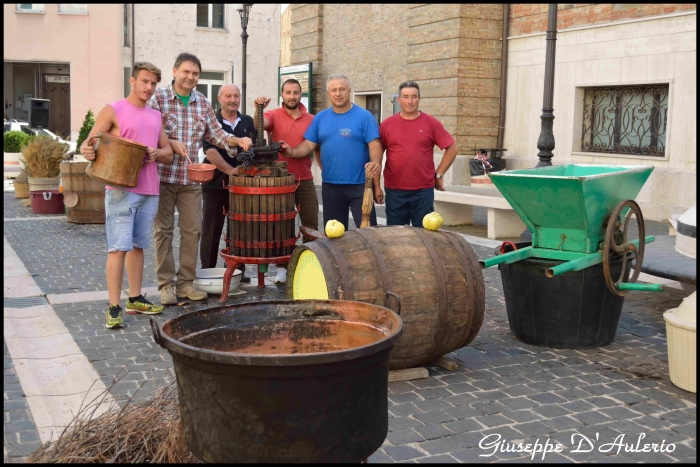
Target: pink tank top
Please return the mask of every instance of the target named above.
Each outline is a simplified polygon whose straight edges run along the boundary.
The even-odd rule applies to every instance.
[[[115,112],[120,128],[120,136],[137,142],[152,148],[157,148],[162,126],[161,113],[147,106],[140,108],[132,104],[125,98],[110,104]],[[146,156],[144,155],[144,163],[140,172],[137,186],[133,188],[123,188],[106,186],[106,189],[121,189],[143,195],[159,195],[160,180],[158,175],[156,162],[145,162]]]

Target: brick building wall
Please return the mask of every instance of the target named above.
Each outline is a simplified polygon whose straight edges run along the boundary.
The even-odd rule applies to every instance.
[[[696,4],[558,4],[557,25],[557,30],[583,26],[606,23],[623,20],[640,18],[696,10]],[[548,4],[511,4],[509,27],[509,36],[519,36],[546,31],[548,8]]]
[[[280,55],[279,66],[283,67],[291,65],[291,19],[292,9],[288,6],[280,16]]]
[[[400,83],[407,80],[416,80],[421,87],[421,109],[439,119],[456,139],[462,154],[472,154],[473,147],[495,147],[497,136],[500,81],[501,44],[503,5],[497,4],[405,5],[395,4],[371,5],[319,4],[313,5],[291,5],[291,65],[313,61],[314,113],[330,106],[325,88],[325,81],[330,74],[341,71],[349,75],[354,93],[380,92],[382,97],[382,120],[393,113],[392,99]]]

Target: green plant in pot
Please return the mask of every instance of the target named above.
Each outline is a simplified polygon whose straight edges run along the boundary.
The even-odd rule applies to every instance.
[[[80,154],[80,148],[85,139],[88,137],[95,123],[95,116],[92,110],[88,110],[84,118],[82,125],[80,129],[78,138],[76,144],[76,154]]]
[[[30,137],[29,135],[21,131],[9,131],[4,134],[3,140],[4,152],[7,153],[20,153],[22,147],[26,145]]]
[[[29,186],[30,191],[40,191],[59,190],[60,182],[60,163],[69,159],[68,150],[68,145],[57,141],[47,136],[39,136],[30,140],[21,152],[20,160],[25,166],[25,170],[28,176]]]

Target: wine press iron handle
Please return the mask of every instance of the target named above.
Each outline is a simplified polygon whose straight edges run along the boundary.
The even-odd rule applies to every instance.
[[[401,311],[401,303],[400,299],[397,294],[396,294],[392,292],[388,291],[386,292],[386,296],[385,307],[391,309],[393,309],[400,317]],[[390,305],[390,298],[393,297],[395,301],[396,305],[396,308],[394,310]]]
[[[663,284],[640,284],[636,283],[641,271],[644,257],[645,241],[651,241],[655,238],[650,235],[649,240],[645,239],[645,228],[643,216],[639,206],[634,200],[622,200],[616,205],[607,221],[606,231],[602,253],[604,277],[608,288],[613,294],[623,297],[631,290],[644,291],[664,291]],[[628,241],[629,225],[633,213],[636,219],[639,236],[638,244]],[[620,276],[616,279],[612,277],[611,261],[612,255],[621,255],[622,263]],[[627,256],[630,252],[634,253],[635,265],[628,282],[624,281],[627,265]],[[624,219],[620,216],[626,211]]]

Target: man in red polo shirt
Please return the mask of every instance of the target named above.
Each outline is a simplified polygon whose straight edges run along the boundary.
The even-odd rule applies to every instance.
[[[294,79],[288,79],[282,85],[281,94],[283,106],[279,108],[264,113],[264,128],[272,137],[276,141],[283,140],[292,147],[299,145],[304,139],[304,134],[313,120],[313,116],[301,102],[302,89],[300,83]],[[311,170],[312,164],[311,156],[300,158],[287,158],[281,151],[278,156],[279,160],[287,162],[287,169],[300,183],[295,193],[295,202],[299,210],[301,225],[314,229],[318,229],[318,200]],[[272,99],[265,97],[258,97],[255,101],[255,110],[254,121],[257,128],[258,122],[258,105],[262,104],[264,109]],[[276,283],[286,283],[286,265],[278,265]],[[319,152],[315,151],[314,156],[319,167],[321,166]]]
[[[434,189],[444,191],[443,177],[454,161],[459,148],[454,139],[437,119],[426,113],[419,110],[420,92],[418,84],[412,81],[406,81],[399,86],[399,96],[400,112],[384,120],[380,126],[380,139],[383,147],[386,151],[386,161],[384,176],[387,225],[406,225],[410,223],[415,227],[422,227],[422,218],[434,210]],[[435,145],[445,151],[439,166],[435,168],[433,156]]]

